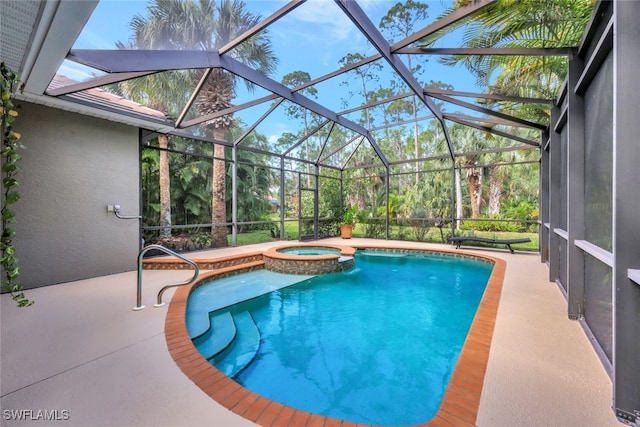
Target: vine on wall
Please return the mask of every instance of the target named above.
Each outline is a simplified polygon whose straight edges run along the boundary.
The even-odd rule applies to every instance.
[[[16,222],[15,212],[9,207],[20,200],[20,196],[17,190],[19,183],[17,176],[19,169],[18,162],[21,157],[18,151],[25,147],[19,142],[21,135],[13,131],[12,124],[18,115],[13,103],[13,89],[18,80],[17,75],[7,67],[3,61],[0,65],[0,111],[2,142],[0,154],[2,158],[2,181],[3,185],[2,198],[2,207],[0,211],[2,222],[2,233],[0,239],[0,263],[3,273],[1,286],[3,291],[9,292],[19,308],[32,305],[33,301],[26,298],[19,280],[20,271],[15,249],[12,243],[16,231],[10,226]]]

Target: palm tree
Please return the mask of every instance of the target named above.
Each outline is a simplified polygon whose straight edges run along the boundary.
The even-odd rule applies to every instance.
[[[216,50],[230,42],[243,33],[260,22],[261,18],[246,11],[244,2],[237,0],[222,0],[213,8],[217,17],[211,24],[212,33],[202,34],[208,38],[202,41],[204,50]],[[197,106],[200,114],[205,115],[216,112],[229,107],[234,96],[234,90],[235,82],[232,76],[220,69],[213,69],[199,95]],[[228,54],[256,69],[267,75],[274,70],[277,60],[272,50],[270,40],[266,37],[267,33],[263,32],[254,36],[240,45]],[[224,158],[224,145],[216,144],[214,149],[213,172],[213,193],[212,220],[213,224],[226,222],[226,168]],[[211,121],[207,122],[207,127],[213,131],[213,138],[217,141],[225,141],[225,130],[229,129],[234,123],[231,115],[225,115]],[[212,244],[219,247],[227,245],[227,232],[226,227],[214,227],[212,229]],[[213,0],[201,0],[199,4],[209,4],[213,6]],[[214,14],[208,14],[205,18],[214,19]]]
[[[450,127],[450,133],[454,140],[454,144],[460,154],[457,169],[464,169],[469,191],[471,214],[471,219],[478,219],[482,202],[483,172],[483,168],[476,166],[479,159],[479,155],[464,155],[464,153],[472,152],[486,148],[487,144],[487,134],[481,134],[479,130],[456,124]],[[459,177],[456,176],[456,182]]]
[[[590,0],[502,0],[486,7],[474,14],[474,23],[465,27],[462,38],[462,47],[496,47],[515,48],[520,47],[545,48],[577,46],[591,14],[594,2]],[[461,63],[475,75],[480,86],[491,87],[493,92],[512,96],[555,98],[558,89],[565,79],[568,65],[565,57],[517,56],[489,55],[480,56],[454,56],[442,59],[443,63],[453,65]],[[529,118],[548,118],[546,107],[536,105],[536,110],[528,109]],[[468,5],[473,0],[456,0],[453,9]],[[449,27],[450,32],[466,24],[464,20]]]
[[[131,24],[138,45],[154,49],[174,49],[216,51],[261,21],[261,17],[245,11],[245,3],[240,0],[183,0],[156,0],[146,8],[150,17],[135,16]],[[234,96],[235,79],[228,73],[220,69],[211,69],[191,72],[191,87],[208,73],[206,80],[198,96],[196,106],[200,115],[207,115],[230,107]],[[276,59],[266,32],[263,31],[240,44],[226,54],[252,67],[265,74],[269,74],[276,66]],[[217,143],[214,149],[213,171],[212,224],[227,223],[225,202],[226,196],[225,144]],[[234,125],[234,119],[230,114],[206,122],[205,126],[215,141],[225,142],[225,131]],[[212,246],[227,246],[227,227],[213,226],[212,231]]]
[[[255,221],[265,220],[265,215],[272,212],[272,206],[270,202],[270,189],[279,185],[279,179],[268,164],[269,156],[246,150],[239,150],[237,154],[236,172],[237,176],[237,200],[238,222]],[[246,136],[242,143],[258,148],[266,148],[268,143],[266,136],[255,131]],[[233,140],[237,140],[243,132],[238,128],[233,128],[229,133]],[[227,189],[230,190],[230,184]]]
[[[138,103],[145,104],[152,109],[164,112],[168,116],[176,115],[187,100],[188,91],[192,84],[192,79],[183,72],[171,71],[162,74],[158,74],[118,83],[117,92]],[[158,137],[158,145],[160,150],[159,163],[160,222],[162,238],[169,238],[171,234],[172,217],[171,212],[171,196],[170,189],[171,185],[168,154],[167,150],[170,142],[170,135],[161,133]],[[144,48],[142,41],[138,42],[134,40],[128,47]],[[124,48],[123,43],[118,43],[119,48]]]
[[[118,90],[128,98],[175,117],[187,101],[190,90],[193,86],[193,78],[190,72],[178,71],[167,72],[122,82],[118,86]],[[171,18],[189,13],[189,5],[180,1],[170,0],[157,0],[156,4],[152,4],[147,7],[148,19],[138,15],[133,18],[129,26],[133,33],[128,45],[117,41],[116,46],[121,49],[183,49],[188,40],[172,37]],[[157,137],[160,150],[159,169],[160,217],[161,233],[161,238],[171,238],[171,185],[168,154],[167,150],[171,137],[167,134],[162,134]]]

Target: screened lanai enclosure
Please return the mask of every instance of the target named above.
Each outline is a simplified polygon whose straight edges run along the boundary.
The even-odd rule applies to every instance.
[[[16,94],[17,99],[121,122],[139,129],[140,206],[124,206],[118,213],[139,215],[140,246],[158,242],[180,252],[277,240],[312,240],[338,236],[347,213],[355,216],[355,237],[446,243],[451,236],[472,236],[499,239],[530,238],[516,249],[538,253],[566,298],[568,317],[580,322],[613,381],[613,410],[620,421],[640,426],[640,347],[637,332],[640,321],[640,198],[635,184],[640,154],[640,79],[640,1],[544,0],[473,0],[409,2],[321,1],[229,1],[153,0],[146,2],[3,2],[2,60],[20,72],[24,84]],[[12,42],[28,20],[58,31],[45,37],[37,32],[22,41],[42,46],[34,56],[12,61]]]
[[[494,1],[459,2],[443,7],[432,2],[377,5],[367,12],[356,2],[271,2],[223,3],[207,11],[201,3],[167,2],[150,3],[130,19],[128,33],[99,49],[88,49],[92,20],[108,13],[101,2],[45,92],[60,99],[103,104],[103,108],[122,109],[124,101],[144,106],[129,112],[148,122],[141,133],[142,197],[142,235],[144,243],[160,243],[182,251],[279,239],[315,239],[338,235],[345,210],[356,210],[356,236],[444,242],[453,235],[477,235],[503,239],[526,233],[533,241],[521,249],[538,250],[539,149],[553,99],[565,75],[567,60],[591,14],[591,2],[567,8],[569,18],[539,9],[521,29],[496,29],[496,47],[476,47],[483,41],[477,27],[489,24],[495,11],[518,6]],[[479,92],[489,73],[505,73],[518,64],[534,68],[539,75],[522,77],[538,81],[535,91],[510,85],[501,91]],[[537,21],[542,16],[571,35],[559,39]],[[478,64],[480,53],[497,54],[490,63]],[[305,36],[293,37],[286,31],[303,29]],[[452,40],[470,47],[442,47]],[[431,69],[457,74],[452,80]],[[516,31],[526,39],[511,42]],[[327,39],[337,31],[336,40]]]

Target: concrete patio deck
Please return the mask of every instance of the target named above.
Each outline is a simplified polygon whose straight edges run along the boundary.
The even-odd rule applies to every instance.
[[[37,303],[28,309],[17,309],[8,295],[2,295],[0,310],[0,362],[2,426],[49,425],[80,426],[249,426],[253,424],[229,411],[208,397],[182,373],[168,353],[164,335],[165,308],[152,307],[157,292],[162,286],[191,276],[189,271],[144,271],[143,311],[134,312],[136,280],[135,271],[29,290],[27,295]],[[568,320],[565,301],[556,284],[548,282],[548,271],[536,255],[494,250],[489,255],[508,261],[477,421],[478,426],[619,426],[611,408],[611,382],[578,322]],[[267,249],[283,242],[194,253],[191,257],[214,257]],[[415,243],[360,239],[324,239],[326,243],[401,247]],[[29,418],[54,415],[59,421],[14,420],[20,414]],[[438,248],[442,245],[422,244],[424,248]],[[164,298],[168,302],[174,291],[168,291]]]

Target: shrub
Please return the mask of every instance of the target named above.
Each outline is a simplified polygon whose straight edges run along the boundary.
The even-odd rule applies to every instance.
[[[412,212],[409,221],[413,229],[414,235],[417,241],[424,241],[427,234],[429,230],[429,221],[428,223],[429,214],[426,210],[422,209],[417,209]]]

